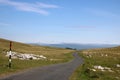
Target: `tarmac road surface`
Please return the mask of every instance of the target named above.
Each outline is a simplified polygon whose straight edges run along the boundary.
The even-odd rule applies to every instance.
[[[65,63],[56,64],[42,67],[34,69],[24,72],[20,73],[5,77],[2,79],[0,79],[1,80],[69,80],[69,78],[78,66],[79,66],[83,63],[83,59],[79,57],[77,53],[73,53],[74,59],[72,61]]]

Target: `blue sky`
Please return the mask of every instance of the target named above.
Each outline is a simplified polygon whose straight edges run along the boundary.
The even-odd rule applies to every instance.
[[[85,44],[89,43],[108,44],[120,44],[120,0],[0,0],[0,37],[3,38],[21,42],[25,42],[30,43],[30,42],[49,43],[81,43]]]

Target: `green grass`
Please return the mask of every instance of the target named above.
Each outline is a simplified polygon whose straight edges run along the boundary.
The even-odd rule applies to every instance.
[[[8,50],[9,52],[9,42],[10,42],[9,40],[1,39],[0,40],[0,76],[4,76],[12,73],[18,72],[22,70],[30,69],[35,67],[39,67],[41,66],[53,64],[66,62],[71,60],[73,58],[72,54],[73,50],[58,48],[49,47],[45,46],[35,46],[21,43],[17,42],[15,42],[13,41],[12,51],[16,52],[25,53],[29,53],[43,55],[47,57],[47,60],[24,60],[12,59],[12,68],[10,69],[7,67],[8,63],[8,57],[5,57],[5,54]],[[55,59],[51,61],[50,59]]]
[[[82,65],[77,69],[76,70],[73,74],[71,78],[71,80],[120,80],[120,67],[116,67],[116,64],[120,64],[120,47],[116,47],[114,48],[98,49],[94,49],[79,51],[79,55],[83,57],[85,62],[84,63],[83,65]],[[110,69],[114,72],[106,71],[108,70],[104,71],[99,70],[93,71],[91,70],[92,68],[93,70],[95,65],[106,67],[112,68]],[[91,57],[88,56],[90,55]]]
[[[40,67],[41,66],[53,64],[60,63],[68,61],[68,59],[62,60],[57,60],[59,61],[53,60],[54,61],[46,60],[24,60],[12,59],[12,68],[10,69],[7,67],[8,63],[8,58],[3,57],[5,56],[0,56],[0,75],[2,76],[16,72],[18,72],[22,70],[29,69],[35,67]]]

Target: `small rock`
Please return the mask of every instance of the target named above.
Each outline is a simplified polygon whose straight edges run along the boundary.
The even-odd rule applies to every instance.
[[[97,70],[94,69],[90,69],[95,72]]]
[[[116,67],[120,67],[120,64],[117,64]]]

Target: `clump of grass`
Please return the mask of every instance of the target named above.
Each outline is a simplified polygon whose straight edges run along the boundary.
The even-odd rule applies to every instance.
[[[120,78],[120,67],[116,67],[116,64],[120,64],[120,47],[116,47],[114,48],[98,49],[84,50],[79,52],[79,55],[83,57],[84,59],[84,64],[77,69],[73,75],[72,74],[71,80],[119,80]],[[109,67],[112,71],[106,71],[108,70],[103,71],[95,69],[97,70],[95,71],[91,70],[95,68],[93,67],[96,66],[96,65],[105,67]]]

